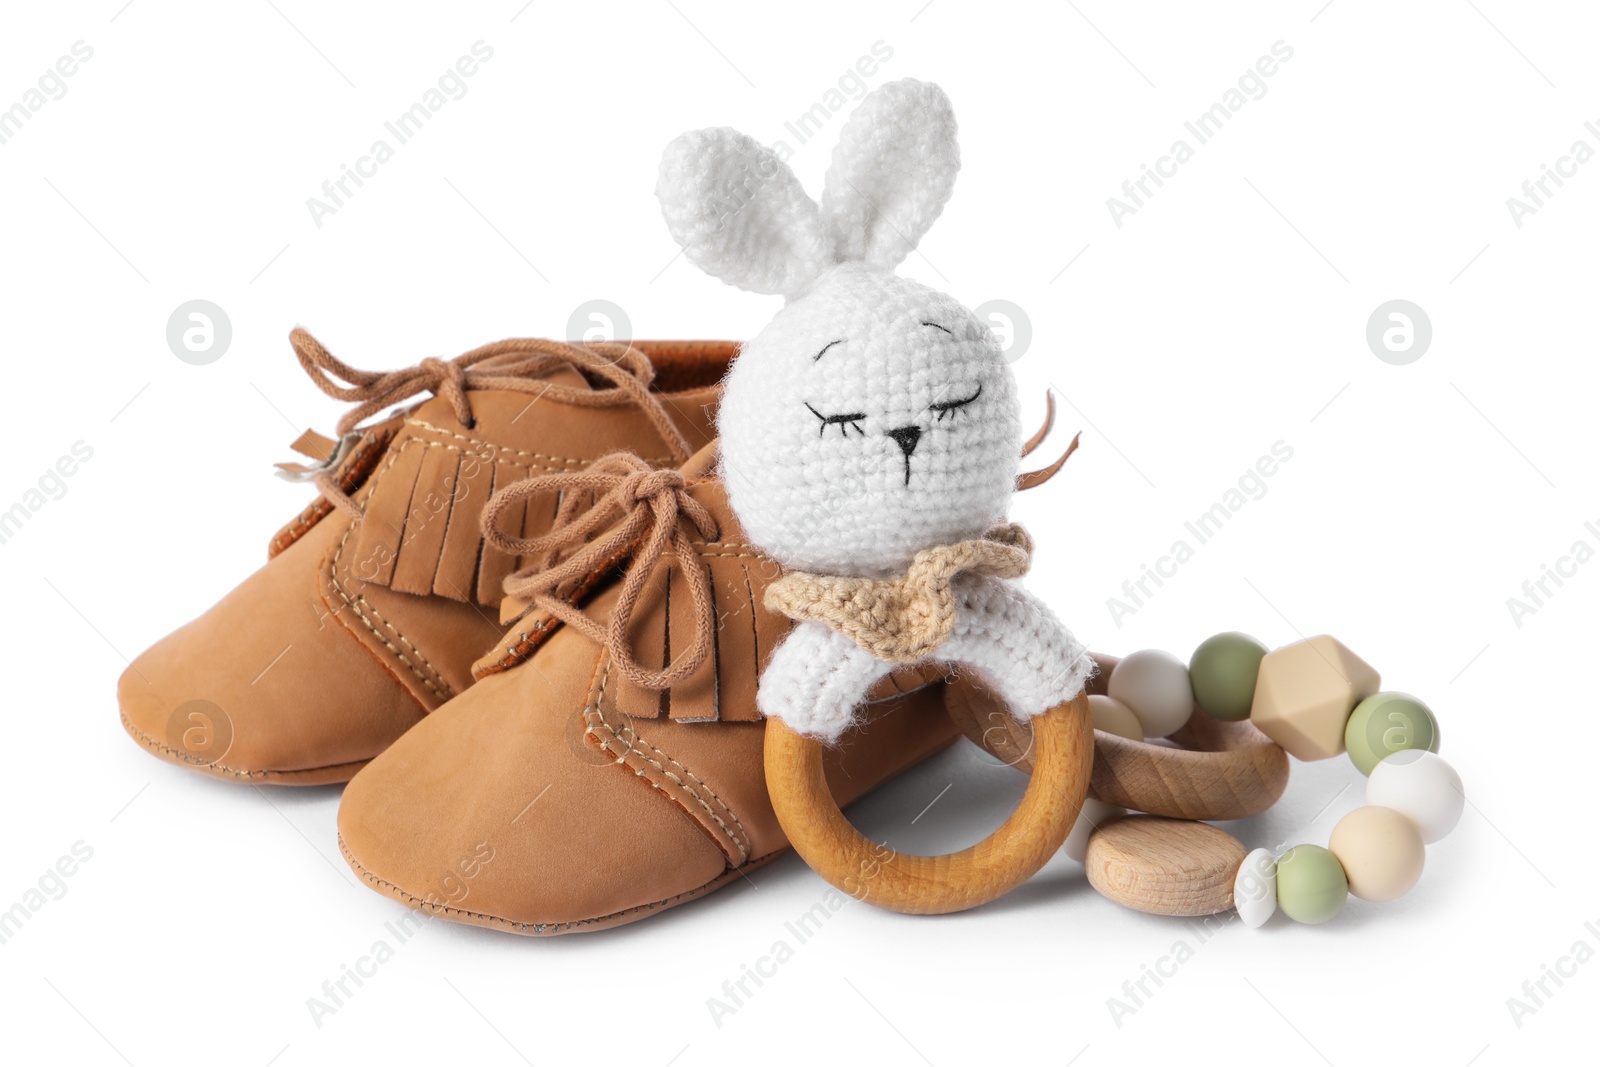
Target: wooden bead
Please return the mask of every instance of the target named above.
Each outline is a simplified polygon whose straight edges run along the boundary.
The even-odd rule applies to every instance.
[[[1193,712],[1194,702],[1187,667],[1171,653],[1158,650],[1141,650],[1123,658],[1113,670],[1108,683],[1108,695],[1131,709],[1141,722],[1143,737],[1165,737],[1183,726]]]
[[[1168,739],[1177,747],[1130,740],[1102,731],[1096,733],[1091,795],[1108,803],[1137,811],[1181,819],[1236,820],[1262,813],[1282,796],[1289,778],[1289,760],[1285,752],[1249,722],[1219,722],[1200,712]],[[1032,725],[1016,721],[996,695],[980,686],[951,687],[946,690],[946,708],[968,738],[1010,766],[1027,773],[1034,766]],[[1091,701],[1119,661],[1095,653],[1099,673],[1090,681]]]
[[[1425,843],[1433,843],[1448,835],[1458,823],[1465,806],[1464,790],[1460,776],[1442,757],[1427,751],[1407,750],[1389,756],[1380,762],[1368,778],[1366,796],[1367,804],[1391,808],[1407,816],[1417,827]]]
[[[1345,726],[1355,705],[1378,690],[1380,674],[1334,638],[1324,635],[1300,641],[1268,653],[1261,661],[1250,719],[1255,725],[1296,758],[1306,761],[1330,758],[1345,751]]]
[[[1169,916],[1197,916],[1215,914],[1233,908],[1235,875],[1246,854],[1242,845],[1229,834],[1209,824],[1144,815],[1133,815],[1111,820],[1090,835],[1085,864],[1090,885],[1110,900],[1139,911]]]
[[[1351,894],[1366,900],[1387,901],[1403,895],[1416,885],[1422,873],[1425,860],[1424,843],[1416,826],[1400,812],[1385,807],[1365,806],[1354,810],[1341,819],[1331,834],[1329,848],[1344,870]]]
[[[1289,760],[1284,751],[1248,722],[1224,724],[1200,713],[1168,739],[1181,748],[1098,735],[1090,795],[1136,811],[1176,818],[1221,821],[1245,818],[1265,811],[1282,796],[1289,779]]]
[[[1137,716],[1124,704],[1108,696],[1093,694],[1089,698],[1089,705],[1096,729],[1135,741],[1144,741],[1143,728]]]

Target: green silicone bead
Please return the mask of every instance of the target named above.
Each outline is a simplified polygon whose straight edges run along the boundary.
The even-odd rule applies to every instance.
[[[1346,724],[1345,741],[1350,758],[1363,775],[1368,775],[1386,757],[1396,752],[1415,749],[1437,753],[1439,748],[1440,730],[1434,715],[1424,704],[1407,694],[1395,692],[1379,692],[1361,701],[1355,708]]]
[[[1255,692],[1259,666],[1268,649],[1246,633],[1228,632],[1216,635],[1202,642],[1193,653],[1189,667],[1191,684],[1197,705],[1214,718],[1227,721],[1241,721],[1249,717]]]
[[[1299,845],[1292,848],[1277,860],[1277,899],[1279,909],[1292,920],[1306,924],[1319,924],[1334,918],[1341,910],[1348,895],[1348,879],[1340,862],[1328,849],[1313,845]]]

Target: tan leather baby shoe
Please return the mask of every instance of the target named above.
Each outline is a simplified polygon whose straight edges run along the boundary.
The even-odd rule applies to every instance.
[[[509,612],[528,607],[497,647],[474,666],[477,683],[428,717],[357,775],[345,791],[339,815],[340,846],[349,863],[375,890],[453,920],[538,936],[596,930],[638,920],[707,893],[773,858],[788,847],[768,797],[763,767],[764,729],[754,700],[761,663],[792,623],[759,605],[778,568],[744,541],[714,475],[714,444],[678,472],[657,470],[631,456],[605,457],[579,475],[533,480],[497,496],[486,516],[491,539],[536,561],[509,581]],[[957,733],[943,706],[939,669],[921,667],[889,678],[829,760],[829,784],[845,804],[945,747]],[[569,507],[553,535],[529,541],[504,538],[495,532],[527,500],[543,499],[558,485],[599,498],[584,516]]]
[[[130,735],[162,759],[228,779],[295,784],[343,782],[430,712],[472,684],[471,663],[503,633],[497,612],[504,580],[523,561],[483,541],[478,515],[494,491],[532,475],[571,472],[606,453],[625,448],[673,469],[710,438],[718,384],[738,346],[731,342],[648,342],[574,345],[546,340],[502,340],[449,361],[430,359],[413,368],[387,373],[362,372],[340,362],[299,329],[290,338],[303,367],[324,392],[357,405],[340,420],[336,442],[308,432],[294,446],[317,462],[282,466],[287,477],[316,483],[321,495],[271,540],[268,563],[206,612],[135,659],[118,682],[122,721]],[[507,529],[532,537],[550,528],[560,500],[529,496],[505,521]],[[361,421],[423,393],[434,395],[363,427]]]

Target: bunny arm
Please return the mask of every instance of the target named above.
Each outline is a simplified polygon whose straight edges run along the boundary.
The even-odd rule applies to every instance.
[[[934,658],[973,669],[985,683],[998,692],[1018,719],[1034,717],[1078,694],[1095,669],[1087,650],[1046,605],[1016,582],[992,577],[967,574],[958,576],[952,584],[959,599],[954,633],[937,649]]]
[[[797,732],[834,742],[851,726],[856,708],[870,688],[895,666],[870,654],[849,638],[818,621],[799,621],[772,654],[761,675],[757,696],[757,707],[765,717],[780,719]]]
[[[955,629],[930,658],[973,671],[1002,697],[1015,717],[1033,718],[1079,693],[1095,668],[1085,649],[1045,604],[1013,581],[967,574],[954,579],[958,601]],[[868,690],[897,666],[874,656],[822,622],[802,620],[775,649],[760,678],[757,702],[763,716],[781,719],[794,730],[833,743],[847,730]]]

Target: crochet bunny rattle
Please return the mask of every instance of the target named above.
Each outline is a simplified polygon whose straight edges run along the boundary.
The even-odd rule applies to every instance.
[[[1094,662],[1044,605],[1018,586],[1032,547],[1025,533],[1003,521],[1015,486],[1036,484],[1061,464],[1017,479],[1020,430],[1013,378],[990,331],[956,300],[892,273],[941,212],[959,167],[953,115],[939,88],[909,80],[887,84],[865,98],[842,130],[819,205],[808,197],[778,155],[727,128],[683,134],[665,152],[658,189],[670,229],[694,264],[737,287],[786,297],[786,304],[731,367],[718,419],[723,483],[748,539],[787,571],[768,586],[763,604],[797,621],[763,669],[756,701],[766,718],[765,771],[773,807],[794,848],[824,877],[858,898],[908,912],[944,912],[982,904],[1021,884],[1060,847],[1079,815],[1091,777],[1102,816],[1124,808],[1144,813],[1097,822],[1083,853],[1091,884],[1119,904],[1163,915],[1209,915],[1235,906],[1247,925],[1260,925],[1278,908],[1297,922],[1320,923],[1337,913],[1347,893],[1381,901],[1406,892],[1422,872],[1424,843],[1448,834],[1465,803],[1458,775],[1434,755],[1439,734],[1429,711],[1409,695],[1377,692],[1378,674],[1326,635],[1271,652],[1231,633],[1202,644],[1188,668],[1164,653],[1103,662],[1112,705],[1122,675],[1137,730],[1093,735],[1086,687]],[[926,661],[950,666],[944,705],[970,738],[1033,775],[1017,812],[990,838],[951,857],[904,856],[864,840],[839,813],[821,769],[821,745],[841,742],[868,693],[896,668]],[[1281,796],[1289,774],[1288,752],[1308,760],[1348,750],[1369,781],[1368,804],[1341,820],[1326,849],[1298,845],[1274,860],[1268,849],[1250,851],[1210,822],[1258,815]]]
[[[1063,744],[1045,743],[1024,808],[1048,824],[1009,825],[986,844],[999,860],[1020,855],[1005,830],[1034,838],[1015,868],[1037,867],[1060,843],[1082,803],[1092,742],[1083,690],[1094,665],[1082,646],[1044,604],[1015,582],[1027,569],[1031,544],[1022,529],[1004,523],[1019,467],[1022,433],[1014,379],[991,330],[956,299],[892,272],[942,212],[959,166],[955,121],[946,95],[935,85],[903,79],[867,95],[842,130],[818,205],[774,152],[730,128],[686,132],[666,149],[657,190],[670,229],[692,263],[743,290],[785,296],[786,304],[734,362],[720,407],[721,471],[731,505],[751,542],[787,569],[767,594],[766,606],[798,620],[762,671],[757,703],[768,720],[768,784],[787,833],[814,867],[848,829],[836,809],[821,812],[822,831],[808,852],[807,805],[784,783],[821,743],[838,743],[872,686],[899,666],[933,659],[971,672],[1020,719],[1057,715]],[[893,894],[881,869],[845,873],[857,895]],[[933,900],[879,900],[908,910],[948,910],[982,901]],[[1020,880],[1013,871],[993,882],[999,892]],[[793,790],[814,790],[820,779],[800,778]],[[903,871],[921,857],[895,857]]]

